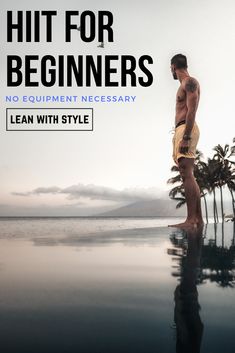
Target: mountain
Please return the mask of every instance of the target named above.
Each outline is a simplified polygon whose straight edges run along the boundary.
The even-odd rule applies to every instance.
[[[97,214],[94,216],[115,217],[142,217],[146,216],[167,217],[184,217],[186,214],[186,210],[184,205],[180,209],[176,209],[176,201],[159,199],[154,200],[146,201],[141,201],[137,202],[124,206],[115,209],[107,212]]]

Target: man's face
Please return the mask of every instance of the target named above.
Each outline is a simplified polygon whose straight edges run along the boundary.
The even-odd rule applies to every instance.
[[[176,74],[175,64],[174,66],[174,64],[170,64],[172,65],[170,66],[172,74],[174,79],[177,80],[178,78]]]

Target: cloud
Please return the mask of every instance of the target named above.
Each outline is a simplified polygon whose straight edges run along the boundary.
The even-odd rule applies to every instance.
[[[133,202],[151,200],[158,198],[162,196],[162,191],[156,188],[137,188],[139,187],[131,188],[126,188],[122,190],[118,190],[113,188],[91,184],[87,184],[78,183],[80,184],[70,186],[65,188],[60,188],[55,186],[49,187],[39,187],[31,191],[25,192],[14,192],[11,194],[18,196],[25,196],[45,194],[66,194],[68,199],[73,200],[82,198],[86,198],[92,200],[100,200],[120,202]]]
[[[41,187],[40,187],[34,190],[34,193],[42,194],[46,193],[44,194],[50,193],[55,194],[60,192],[60,188],[55,186],[49,188]]]
[[[20,196],[27,196],[37,194],[55,194],[59,193],[61,189],[59,187],[53,186],[54,187],[49,187],[47,188],[43,187],[39,187],[31,191],[27,192],[12,192],[13,195]]]
[[[10,194],[17,196],[28,196],[32,193],[30,192],[13,192]]]

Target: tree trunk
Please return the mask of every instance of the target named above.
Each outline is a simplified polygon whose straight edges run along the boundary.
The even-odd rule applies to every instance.
[[[217,224],[219,222],[218,211],[216,199],[216,193],[215,196],[215,205],[216,219]]]
[[[224,223],[223,221],[221,226],[223,227],[221,227],[222,235],[222,246],[224,249]]]
[[[224,221],[224,214],[223,199],[223,195],[222,186],[221,185],[219,186],[220,190],[220,195],[221,207],[222,221],[223,223]]]
[[[214,218],[214,222],[217,223],[218,221],[218,216],[217,207],[215,195],[215,190],[213,190],[213,204]]]
[[[213,191],[213,213],[214,219],[214,223],[216,223],[215,212],[215,201],[214,197],[215,199],[214,193]]]
[[[232,202],[233,216],[234,219],[235,217],[235,201],[232,189],[229,187],[228,188],[231,194]]]
[[[232,244],[234,247],[235,243],[235,219],[233,222],[233,237]]]
[[[203,192],[204,205],[205,205],[206,220],[206,223],[208,223],[208,211],[206,198]]]
[[[216,246],[217,244],[217,223],[214,223],[214,231],[215,239],[214,237],[215,243]]]

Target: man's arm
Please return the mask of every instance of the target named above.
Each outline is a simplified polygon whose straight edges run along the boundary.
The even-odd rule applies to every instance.
[[[186,125],[184,133],[184,135],[189,136],[191,135],[191,133],[195,120],[198,103],[198,99],[199,91],[198,83],[195,79],[190,77],[185,80],[184,87],[186,94],[186,104],[187,108],[186,121]]]
[[[179,149],[181,153],[187,153],[189,148],[189,144],[191,133],[195,120],[196,113],[198,104],[199,94],[199,89],[198,84],[196,80],[191,77],[186,80],[184,84],[184,88],[186,93],[186,104],[187,108],[186,121],[186,126],[184,132],[184,136],[181,142],[180,141]]]

